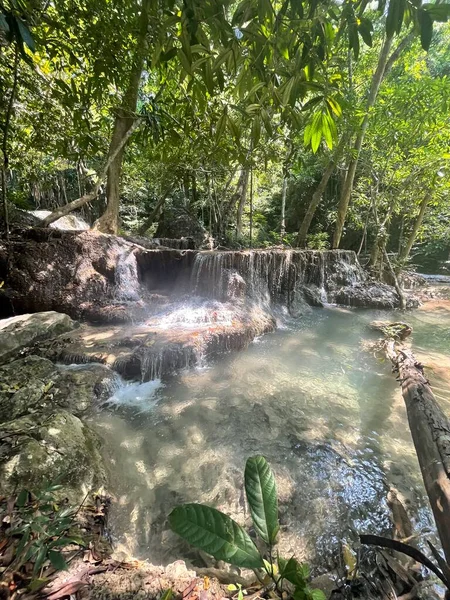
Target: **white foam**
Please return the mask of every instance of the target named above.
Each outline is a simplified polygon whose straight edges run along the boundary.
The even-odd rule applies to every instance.
[[[105,401],[105,405],[118,407],[122,406],[138,408],[142,412],[146,412],[152,410],[156,405],[160,399],[157,394],[158,390],[164,387],[164,385],[159,378],[145,383],[131,382],[125,383],[118,388],[112,396]]]

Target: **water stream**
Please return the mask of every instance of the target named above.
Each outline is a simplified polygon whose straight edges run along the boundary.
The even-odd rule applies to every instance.
[[[416,529],[433,528],[415,452],[411,440],[401,394],[388,365],[377,360],[360,346],[363,341],[377,336],[366,327],[372,319],[399,318],[397,314],[386,311],[328,308],[312,309],[299,320],[282,320],[278,330],[254,341],[246,351],[226,355],[206,367],[184,371],[165,382],[126,383],[92,419],[106,442],[104,452],[111,472],[111,487],[116,495],[109,521],[118,547],[155,563],[167,563],[179,558],[196,559],[196,553],[168,530],[166,518],[172,507],[181,502],[204,502],[223,510],[243,524],[249,522],[243,491],[243,469],[247,456],[264,453],[276,473],[280,502],[280,552],[331,567],[339,540],[354,540],[358,532],[389,533],[391,526],[385,496],[392,485],[406,497]],[[450,345],[450,307],[430,304],[426,311],[418,310],[406,316],[414,329],[414,347],[424,362],[433,364],[436,393],[446,410],[450,412],[450,378],[445,355]]]

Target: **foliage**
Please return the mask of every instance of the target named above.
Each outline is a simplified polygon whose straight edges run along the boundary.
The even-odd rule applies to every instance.
[[[276,590],[281,591],[284,579],[294,586],[293,597],[297,600],[320,600],[325,597],[320,590],[312,589],[307,584],[310,574],[307,565],[299,564],[294,557],[286,560],[278,556],[277,561],[273,561],[272,551],[279,531],[277,491],[274,475],[265,458],[261,456],[254,456],[247,460],[244,474],[245,490],[256,533],[265,544],[268,551],[268,560],[266,560],[245,530],[232,519],[223,513],[211,507],[198,504],[186,504],[176,507],[169,516],[169,522],[172,530],[194,546],[210,554],[217,560],[223,560],[234,566],[252,569],[261,569],[272,581]],[[243,594],[239,587],[239,598]]]
[[[14,503],[8,507],[8,520],[9,526],[6,532],[6,542],[13,545],[14,551],[13,560],[2,577],[6,577],[8,571],[15,572],[20,572],[23,567],[26,571],[29,589],[35,590],[43,586],[49,581],[47,571],[49,566],[58,571],[67,569],[67,564],[62,550],[71,545],[84,546],[85,544],[74,521],[78,509],[57,500],[57,493],[63,486],[56,481],[49,484],[38,492],[33,493],[24,489],[17,496]]]
[[[438,224],[448,216],[448,149],[449,46],[448,2],[429,3],[386,1],[377,3],[302,0],[298,2],[197,0],[165,2],[152,0],[149,4],[148,50],[139,82],[137,106],[128,117],[142,119],[142,124],[129,139],[122,170],[120,207],[123,231],[139,231],[166,196],[147,229],[154,232],[165,208],[189,211],[218,243],[245,246],[280,244],[282,180],[287,173],[285,245],[295,245],[296,234],[321,179],[342,139],[346,142],[310,227],[309,247],[323,249],[333,230],[345,173],[355,153],[354,142],[366,110],[370,84],[386,41],[391,40],[392,53],[405,45],[382,82],[377,101],[369,112],[368,128],[361,152],[344,233],[344,246],[358,250],[361,242],[367,253],[383,234],[390,252],[405,248],[420,209],[421,197],[431,194],[423,223],[418,229],[415,249],[426,251],[428,237],[448,249],[448,231]],[[0,6],[0,89],[0,120],[4,122],[13,83],[15,56],[19,52],[17,85],[7,143],[9,166],[9,200],[24,208],[54,209],[91,191],[93,176],[105,162],[115,118],[123,102],[133,68],[142,3],[128,0],[112,8],[108,0],[48,3],[37,0],[8,0]],[[92,223],[104,211],[106,188],[102,186],[97,200],[83,209],[83,215]],[[252,171],[252,188],[239,189],[241,169]],[[379,225],[375,221],[372,198],[376,189]],[[438,170],[445,176],[433,179]]]

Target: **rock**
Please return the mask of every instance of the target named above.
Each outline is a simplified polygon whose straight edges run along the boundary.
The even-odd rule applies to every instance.
[[[308,305],[316,307],[324,307],[321,290],[319,288],[312,286],[301,286],[303,293],[304,299]]]
[[[339,289],[331,295],[331,302],[346,306],[385,309],[391,309],[399,306],[399,298],[394,288],[386,284],[375,282],[362,282],[350,286],[346,286]]]
[[[38,412],[44,412],[48,409],[52,410],[54,406],[52,397],[49,393],[57,374],[57,369],[49,360],[32,355],[0,367],[0,423]]]
[[[120,379],[117,374],[105,365],[93,363],[90,364],[72,365],[69,368],[59,367],[58,374],[53,391],[54,400],[57,406],[68,409],[77,416],[81,415],[92,407],[107,400],[114,392],[118,384]]]
[[[0,242],[0,281],[6,281],[0,292],[0,315],[9,316],[13,313],[33,312],[54,310],[66,313],[73,318],[98,323],[122,323],[140,319],[149,311],[152,295],[151,291],[175,287],[179,288],[177,277],[186,273],[188,280],[191,261],[190,250],[150,250],[119,237],[106,235],[91,231],[66,231],[40,228],[18,231],[11,236],[8,248]]]
[[[199,221],[186,210],[182,208],[177,209],[173,208],[170,210],[166,210],[159,222],[155,237],[160,240],[167,239],[172,240],[182,238],[187,238],[193,241],[196,248],[201,248],[207,236],[206,229],[201,225]]]
[[[62,492],[72,502],[79,502],[88,491],[104,484],[106,477],[100,452],[100,441],[97,435],[81,422],[80,419],[66,411],[59,411],[43,418],[24,417],[2,425],[3,433],[0,458],[0,492],[5,495],[21,489],[35,490],[61,476],[59,483],[64,486]]]
[[[90,225],[83,218],[73,213],[69,213],[68,215],[61,217],[49,225],[49,227],[54,229],[69,230],[76,230],[80,231],[85,230],[90,230]],[[51,214],[51,211],[43,210],[36,210],[32,211],[26,211],[41,221]]]
[[[76,415],[80,415],[97,403],[106,400],[114,390],[117,382],[117,375],[110,370],[107,366],[99,364],[90,364],[67,368],[58,368],[50,361],[41,357],[31,355],[0,367],[0,423],[32,414],[44,415],[55,410],[64,409],[69,410]]]
[[[68,315],[51,311],[47,312],[21,315],[2,320],[0,320],[0,364],[19,355],[22,350],[46,339],[53,338],[77,328],[79,324],[72,320]]]

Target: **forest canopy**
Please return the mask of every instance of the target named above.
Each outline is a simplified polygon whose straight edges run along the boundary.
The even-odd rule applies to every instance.
[[[48,210],[44,225],[73,210],[101,232],[178,237],[196,232],[209,246],[258,247],[279,244],[320,249],[346,247],[366,255],[371,267],[381,270],[388,254],[398,269],[410,263],[449,258],[450,65],[450,3],[413,0],[281,0],[139,0],[62,0],[56,3],[38,0],[3,0],[0,5],[0,115],[2,126],[2,199],[4,228],[8,229],[8,214],[18,210]]]

